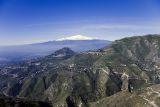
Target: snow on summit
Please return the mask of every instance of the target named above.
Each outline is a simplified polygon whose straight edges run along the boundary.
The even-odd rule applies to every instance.
[[[66,37],[59,39],[58,40],[58,41],[69,40],[94,40],[94,38],[89,37],[80,35],[76,35],[74,36]]]

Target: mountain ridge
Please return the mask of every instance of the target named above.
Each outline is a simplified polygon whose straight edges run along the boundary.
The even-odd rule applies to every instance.
[[[53,106],[60,106],[64,107],[71,104],[75,106],[81,105],[85,107],[98,105],[93,102],[100,102],[104,98],[106,102],[115,100],[117,99],[110,100],[107,98],[114,98],[118,95],[120,99],[130,98],[130,96],[136,96],[130,99],[132,103],[126,103],[122,101],[117,102],[116,107],[118,107],[118,103],[124,106],[128,104],[128,106],[134,105],[132,104],[137,104],[136,107],[142,107],[140,106],[149,107],[143,103],[149,104],[151,103],[146,101],[152,101],[145,90],[155,85],[158,89],[160,81],[159,75],[160,73],[159,67],[160,65],[159,61],[160,47],[160,36],[148,35],[141,37],[134,37],[118,40],[114,42],[108,46],[100,49],[96,51],[90,51],[79,53],[73,54],[72,56],[65,58],[57,58],[50,55],[36,60],[30,61],[25,64],[20,65],[16,65],[6,68],[0,70],[1,75],[5,76],[9,79],[3,81],[3,77],[0,77],[2,79],[0,88],[8,95],[20,96],[21,97],[36,99],[44,101],[52,101]],[[159,106],[158,100],[157,96],[152,98],[155,104]],[[128,92],[128,86],[133,86],[133,94]],[[146,95],[146,100],[142,97],[137,95],[136,93],[140,93],[140,95]],[[155,87],[154,90],[150,90],[154,96],[155,92]],[[102,101],[102,106],[106,104],[106,106],[109,104]],[[111,103],[109,107],[114,107],[115,105]],[[140,102],[134,99],[136,98],[140,99]],[[14,91],[16,88],[17,92]],[[18,71],[21,70],[21,72]],[[17,74],[17,76],[14,75]]]

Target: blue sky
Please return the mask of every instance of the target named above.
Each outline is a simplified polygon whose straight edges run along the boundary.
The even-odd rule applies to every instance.
[[[101,39],[113,40],[122,38],[128,36],[138,35],[153,34],[160,34],[160,0],[0,0],[0,45],[10,45],[31,43],[47,41],[58,39],[63,37],[77,35],[81,35],[88,36]]]

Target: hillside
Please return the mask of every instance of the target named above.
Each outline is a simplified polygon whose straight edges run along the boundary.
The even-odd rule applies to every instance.
[[[138,95],[143,95],[143,93],[148,96],[156,94],[159,95],[158,89],[160,80],[160,65],[159,61],[160,51],[160,35],[146,35],[148,36],[143,36],[127,38],[121,39],[114,42],[108,46],[95,51],[82,52],[77,54],[68,48],[64,48],[46,57],[7,67],[5,67],[0,70],[1,87],[1,92],[6,95],[18,97],[22,97],[44,101],[51,101],[54,106],[87,106],[101,106],[105,105],[111,107],[142,107],[140,106],[149,107],[144,103],[151,104],[159,105],[159,97],[154,98],[148,97],[145,99]],[[152,93],[148,95],[148,92],[144,90],[153,86],[154,90],[151,89]],[[133,92],[132,94],[128,92],[128,86],[133,86]],[[116,105],[113,104],[114,100],[117,101]],[[64,55],[69,55],[68,57],[64,57]],[[154,103],[148,102],[154,100]],[[125,101],[122,101],[123,98]]]
[[[0,100],[0,107],[52,107],[51,104],[47,103],[48,102],[34,101],[28,100],[20,98],[16,98],[8,97],[3,96],[3,98],[1,95]]]
[[[112,96],[104,98],[96,102],[90,104],[91,107],[159,107],[160,105],[159,101],[160,101],[159,97],[160,93],[159,88],[160,90],[160,85],[153,85],[153,86],[142,89],[141,90],[137,90],[132,93],[126,92],[128,91],[123,91],[119,92]]]

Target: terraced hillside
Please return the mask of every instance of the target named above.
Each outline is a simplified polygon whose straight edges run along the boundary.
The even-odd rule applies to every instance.
[[[159,94],[158,90],[159,86],[160,78],[160,35],[146,35],[148,36],[143,36],[127,38],[115,41],[111,45],[96,51],[91,51],[80,53],[76,53],[68,48],[64,48],[58,51],[51,55],[39,59],[26,62],[2,68],[1,67],[0,74],[1,74],[0,79],[1,79],[0,86],[2,93],[9,96],[31,98],[29,99],[44,101],[51,101],[54,107],[57,106],[72,106],[70,107],[82,106],[86,107],[90,106],[94,106],[119,107],[152,107],[159,107]],[[129,93],[127,89],[133,86],[133,93]],[[151,88],[156,87],[158,88]]]

